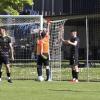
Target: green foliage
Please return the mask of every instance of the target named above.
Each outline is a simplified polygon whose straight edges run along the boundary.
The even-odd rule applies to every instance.
[[[18,15],[20,11],[22,11],[24,6],[26,5],[30,5],[31,6],[33,2],[31,1],[33,0],[0,0],[0,6],[1,6],[0,10],[0,14],[9,13],[7,14],[14,15]]]
[[[11,9],[13,8],[9,6],[5,9],[4,10],[5,12],[11,15],[13,14],[14,15],[19,15],[19,12],[17,10],[13,9]]]

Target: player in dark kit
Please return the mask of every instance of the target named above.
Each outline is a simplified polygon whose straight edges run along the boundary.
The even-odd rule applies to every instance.
[[[71,34],[71,39],[69,40],[64,40],[62,39],[63,42],[69,45],[70,45],[70,63],[72,70],[72,79],[73,77],[72,81],[74,82],[78,82],[78,74],[79,72],[78,63],[79,49],[79,39],[77,35],[77,31],[73,30],[72,30],[70,34]]]
[[[11,53],[11,59],[14,60],[13,49],[11,41],[11,38],[8,36],[7,36],[5,27],[0,27],[0,80],[1,82],[2,70],[1,72],[2,66],[2,64],[5,64],[6,67],[7,79],[9,83],[12,83],[12,81],[10,77],[10,64],[9,57]]]

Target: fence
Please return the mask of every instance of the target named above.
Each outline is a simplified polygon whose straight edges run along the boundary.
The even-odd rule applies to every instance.
[[[65,24],[64,28],[65,32],[64,35],[65,39],[69,38],[69,34],[68,34],[71,29],[75,29],[78,31],[80,39],[80,48],[79,53],[80,67],[79,80],[90,81],[100,81],[100,70],[99,72],[100,66],[100,29],[100,16],[92,15],[94,16],[71,17],[73,18],[65,17],[68,19]],[[15,63],[14,61],[12,64],[12,78],[15,79],[35,79],[37,78],[36,63],[34,59],[33,61],[34,55],[34,51],[32,55],[32,48],[31,48],[33,44],[34,44],[32,40],[34,36],[30,33],[25,35],[24,33],[20,31],[20,32],[24,34],[24,35],[19,34],[19,32],[16,25],[14,23],[13,26],[15,27],[7,27],[8,32],[13,32],[18,33],[16,37],[16,35],[15,33],[16,40],[18,44],[16,48],[15,46],[16,55],[15,53],[16,57]],[[65,61],[66,62],[62,62],[61,73],[61,80],[70,80],[71,78],[71,71],[69,65],[69,63]],[[69,56],[69,47],[65,46],[62,46],[62,60],[68,60]],[[45,77],[45,67],[43,70],[44,75]],[[28,27],[22,26],[26,29],[28,29]],[[5,73],[5,68],[3,68],[3,72]],[[28,21],[30,22],[33,20],[31,19]],[[28,33],[30,30],[26,31],[24,31]],[[5,74],[3,74],[4,79],[5,78]],[[22,19],[24,20],[25,19],[26,21],[26,18]],[[24,37],[24,39],[22,38],[19,37]],[[37,25],[36,29],[38,27]],[[14,35],[13,33],[12,37]],[[20,26],[19,28],[21,28]],[[17,38],[18,36],[19,38]],[[21,46],[21,50],[20,48]],[[56,68],[55,70],[57,70]],[[19,40],[20,39],[20,42]]]
[[[79,79],[81,80],[94,81],[98,81],[100,80],[99,76],[100,78],[100,70],[99,72],[100,66],[100,33],[99,35],[100,31],[100,16],[98,15],[89,15],[87,16],[76,16],[78,17],[74,16],[73,18],[73,16],[69,18],[70,17],[66,18],[69,20],[67,22],[66,20],[65,27],[65,39],[69,38],[69,34],[67,34],[71,31],[70,30],[74,29],[78,31],[80,40],[79,56],[79,60],[80,64],[79,63],[80,68],[80,72],[79,77],[80,75]],[[63,46],[63,51],[62,51],[64,56],[65,57],[63,58],[68,60],[69,56],[69,47],[67,46]],[[69,79],[72,77],[68,78],[69,77],[68,72],[69,74],[69,69],[70,68],[66,69],[66,75],[68,75],[68,77],[66,76],[67,78],[65,79]]]

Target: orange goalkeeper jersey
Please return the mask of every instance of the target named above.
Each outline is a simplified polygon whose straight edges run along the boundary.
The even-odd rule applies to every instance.
[[[41,48],[42,50],[42,40],[38,39],[40,40],[37,40],[37,55],[40,55],[42,51]]]
[[[46,35],[43,39],[37,40],[37,55],[43,54],[44,53],[48,53],[49,51],[49,35]]]
[[[43,53],[49,53],[49,35],[47,35],[42,39],[43,43]]]

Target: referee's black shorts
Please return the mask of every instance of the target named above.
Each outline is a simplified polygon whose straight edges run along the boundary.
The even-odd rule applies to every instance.
[[[0,54],[0,65],[5,64],[9,64],[10,62],[9,55],[3,55],[1,56]]]

